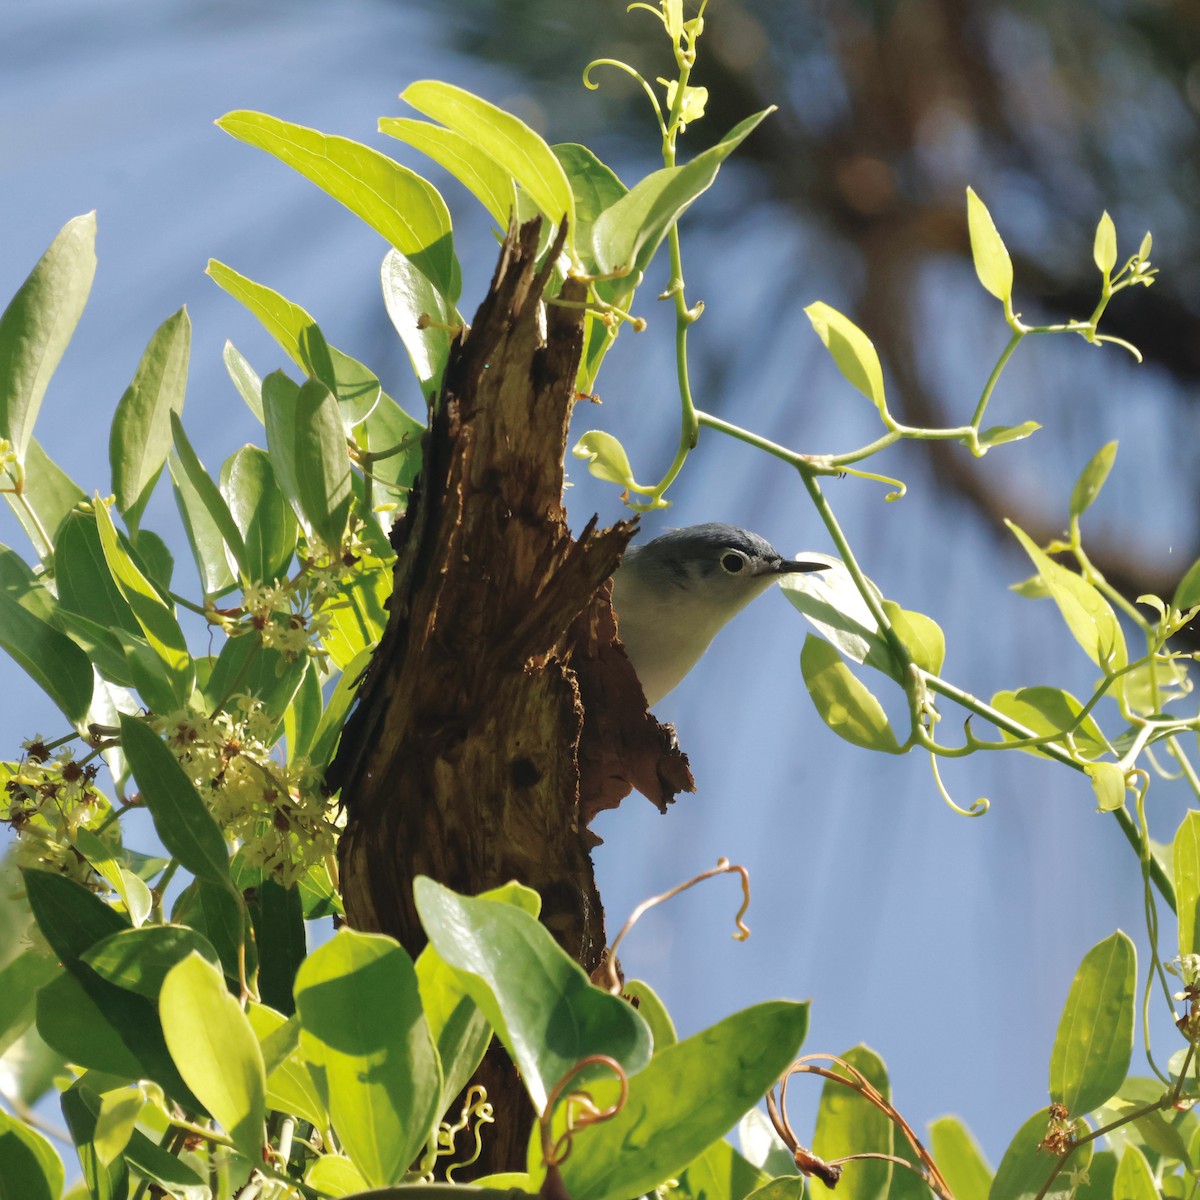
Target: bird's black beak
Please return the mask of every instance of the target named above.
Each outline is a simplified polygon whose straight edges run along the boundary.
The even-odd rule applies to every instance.
[[[776,574],[810,573],[829,569],[831,564],[811,561],[780,559],[775,569]]]

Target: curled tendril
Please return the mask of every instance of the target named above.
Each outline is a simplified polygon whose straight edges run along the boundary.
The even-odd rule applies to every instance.
[[[901,480],[883,475],[843,465],[840,469],[843,474],[881,483],[890,486],[893,490],[885,496],[885,501],[890,502],[898,500],[904,497],[907,491],[906,484]]]
[[[977,798],[969,809],[961,807],[953,800],[943,782],[941,777],[936,754],[930,752],[930,765],[937,789],[946,804],[956,813],[965,817],[978,817],[983,815],[990,809],[990,801],[984,797]]]
[[[743,920],[750,903],[750,890],[749,873],[745,867],[731,863],[722,856],[714,868],[702,873],[667,891],[644,901],[635,908],[606,952],[606,967],[609,978],[609,991],[616,996],[622,989],[616,968],[616,952],[622,941],[641,917],[652,908],[673,898],[677,895],[701,882],[720,874],[737,873],[742,881],[743,901],[735,917],[736,930],[733,936],[735,940],[744,941],[750,936],[750,930]]]
[[[906,1167],[921,1177],[940,1200],[954,1200],[953,1194],[945,1178],[910,1125],[899,1112],[860,1071],[843,1059],[827,1054],[813,1054],[797,1059],[784,1074],[778,1084],[779,1095],[777,1101],[774,1087],[766,1096],[769,1117],[778,1135],[791,1152],[797,1169],[806,1176],[815,1176],[831,1187],[837,1183],[845,1163],[865,1159],[888,1161]],[[800,1144],[787,1119],[786,1105],[788,1080],[795,1074],[812,1074],[848,1088],[883,1113],[903,1135],[911,1147],[917,1162],[898,1155],[870,1152],[849,1155],[825,1162]],[[833,1068],[814,1065],[817,1059],[833,1064]]]
[[[594,1054],[579,1060],[558,1082],[548,1096],[545,1109],[539,1120],[539,1128],[544,1162],[549,1170],[560,1166],[570,1154],[575,1134],[585,1128],[611,1119],[624,1108],[628,1097],[628,1079],[621,1065],[609,1055]],[[611,1071],[620,1085],[620,1092],[615,1103],[606,1108],[599,1108],[589,1092],[583,1090],[567,1092],[570,1082],[590,1066],[603,1066]],[[564,1102],[566,1127],[557,1140],[552,1140],[551,1123],[555,1109],[560,1101]]]
[[[582,78],[585,87],[591,90],[598,90],[600,85],[590,77],[594,68],[604,66],[615,68],[631,76],[640,86],[649,99],[662,135],[665,137],[667,133],[667,125],[659,102],[651,85],[636,69],[620,60],[601,58],[589,62],[584,70]]]
[[[492,1105],[487,1100],[487,1091],[482,1085],[474,1084],[466,1092],[458,1121],[452,1125],[445,1122],[438,1126],[434,1159],[455,1154],[457,1134],[470,1126],[474,1117],[472,1131],[474,1146],[473,1152],[469,1158],[449,1164],[445,1168],[445,1180],[451,1183],[453,1173],[477,1162],[482,1150],[481,1130],[483,1125],[493,1123],[495,1119]]]

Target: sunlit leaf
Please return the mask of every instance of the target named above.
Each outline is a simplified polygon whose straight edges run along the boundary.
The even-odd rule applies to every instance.
[[[1098,270],[1107,278],[1111,273],[1117,261],[1117,239],[1114,223],[1106,210],[1100,218],[1094,237],[1093,258]]]
[[[1099,494],[1111,470],[1117,453],[1118,444],[1115,440],[1103,446],[1090,460],[1081,473],[1072,490],[1069,508],[1071,516],[1078,517],[1089,508]]]
[[[1119,930],[1093,947],[1084,958],[1074,978],[1060,1022],[1050,1062],[1050,1094],[1054,1102],[1064,1105],[1071,1117],[1081,1116],[1105,1103],[1118,1091],[1125,1079],[1131,1060],[1137,991],[1136,951],[1131,940]]]
[[[874,345],[862,330],[842,314],[823,302],[814,302],[804,310],[818,336],[829,351],[842,375],[882,412],[886,411],[886,398],[881,365]]]
[[[890,753],[900,753],[900,748],[882,707],[872,694],[850,671],[836,649],[822,638],[807,634],[801,656],[801,669],[807,687],[820,716],[833,731],[846,740],[869,749]]]
[[[444,294],[456,301],[462,284],[453,248],[450,215],[439,193],[424,179],[374,149],[344,137],[332,136],[258,112],[234,111],[215,122],[234,137],[269,152],[319,186],[415,262]]]
[[[0,317],[0,435],[11,443],[20,461],[24,463],[34,424],[48,384],[72,336],[88,299],[96,267],[95,244],[96,224],[94,212],[74,218],[63,227]]]
[[[972,254],[976,272],[983,287],[996,298],[1006,303],[1011,300],[1013,281],[1013,270],[1010,256],[986,206],[973,190],[968,186],[967,193],[968,225]]]

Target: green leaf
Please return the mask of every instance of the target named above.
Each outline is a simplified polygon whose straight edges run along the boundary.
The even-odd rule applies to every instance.
[[[1115,265],[1117,258],[1117,241],[1114,223],[1108,213],[1104,211],[1098,223],[1094,239],[1093,258],[1098,270],[1108,279]]]
[[[307,529],[311,528],[301,492],[308,493],[308,484],[301,482],[300,459],[311,459],[314,447],[319,452],[324,427],[318,422],[316,429],[302,430],[300,422],[300,388],[280,370],[267,375],[263,385],[264,412],[267,430],[268,453],[280,488]],[[306,408],[311,409],[314,401],[325,398],[310,391]]]
[[[792,1152],[785,1145],[766,1114],[758,1108],[751,1108],[738,1123],[737,1133],[742,1152],[750,1163],[770,1176],[789,1175],[798,1175]]]
[[[319,669],[315,661],[310,659],[305,665],[305,671],[292,703],[287,706],[284,712],[284,727],[289,760],[293,761],[307,755],[319,722],[323,706],[322,688]]]
[[[61,606],[88,619],[105,630],[120,629],[130,634],[140,636],[142,631],[132,609],[119,588],[105,558],[96,517],[92,511],[76,511],[70,513],[59,528],[54,558],[54,578]],[[110,640],[115,651],[120,654],[120,643],[113,636]]]
[[[261,400],[261,381],[259,376],[231,342],[227,340],[223,349],[223,359],[228,373],[236,389],[260,424],[264,421]]]
[[[412,146],[435,161],[463,184],[484,206],[502,230],[507,228],[516,206],[516,193],[512,175],[498,164],[492,156],[469,139],[452,129],[407,117],[386,117],[379,120],[378,127],[380,131]]]
[[[121,544],[106,506],[97,498],[94,507],[101,544],[106,561],[119,589],[132,610],[151,648],[161,664],[163,673],[177,707],[183,708],[189,699],[195,677],[195,667],[187,648],[186,641],[174,613],[139,569]]]
[[[1123,668],[1128,662],[1124,637],[1116,617],[1108,603],[1096,588],[1077,574],[1054,561],[1011,521],[1006,522],[1035,565],[1072,634],[1094,663],[1110,674]]]
[[[1200,812],[1192,810],[1185,815],[1175,834],[1172,858],[1178,917],[1178,950],[1180,957],[1200,953]]]
[[[957,1200],[988,1200],[993,1173],[972,1135],[958,1118],[944,1115],[929,1124],[930,1152]]]
[[[343,929],[303,961],[296,979],[296,1001],[301,1024],[301,1049],[330,1113],[341,1144],[370,1186],[385,1186],[399,1181],[429,1137],[440,1113],[441,1071],[421,1005],[415,972],[410,958],[392,938]]]
[[[615,285],[619,294],[633,291],[661,243],[692,202],[712,185],[723,162],[773,109],[767,109],[743,120],[713,146],[697,155],[684,166],[663,168],[650,174],[598,216],[592,228],[592,244],[595,261],[607,272],[626,272],[626,283]]]
[[[819,714],[831,729],[846,740],[863,747],[889,753],[901,753],[900,748],[882,707],[874,696],[850,671],[836,649],[822,638],[807,634],[801,656],[801,669],[807,687]]]
[[[38,991],[60,974],[61,970],[54,958],[35,948],[31,947],[23,950],[0,970],[0,1054],[7,1050],[12,1043],[32,1025],[35,1014],[35,998]]]
[[[808,1005],[770,1001],[741,1011],[696,1035],[656,1053],[648,1065],[630,1078],[627,1102],[614,1118],[577,1133],[571,1153],[561,1167],[566,1192],[575,1200],[616,1200],[650,1191],[678,1173],[718,1139],[761,1098],[798,1052],[807,1031]],[[608,1080],[592,1088],[600,1105],[614,1097],[616,1086]]]
[[[175,450],[175,458],[193,493],[199,500],[210,521],[233,556],[240,570],[245,574],[247,569],[246,549],[240,528],[234,519],[218,486],[209,475],[193,449],[178,415],[173,412],[169,415]],[[219,561],[228,569],[223,546],[213,547],[213,558],[218,557],[215,551],[220,550]]]
[[[989,1193],[989,1200],[1031,1200],[1043,1194],[1043,1188],[1053,1166],[1053,1159],[1039,1148],[1049,1129],[1049,1109],[1041,1108],[1024,1122],[1010,1143],[1000,1163]],[[1069,1170],[1059,1174],[1052,1185],[1044,1193],[1045,1197],[1072,1196],[1074,1192],[1073,1178],[1076,1172],[1086,1170],[1093,1151],[1092,1142],[1084,1142],[1071,1157]],[[1082,1137],[1091,1132],[1085,1122],[1080,1119],[1074,1122],[1075,1136]]]
[[[36,438],[30,438],[25,455],[23,504],[12,492],[4,492],[4,497],[33,545],[43,557],[50,553],[55,532],[70,510],[80,501],[86,499],[86,493],[47,456]]]
[[[1012,426],[999,425],[990,427],[978,434],[978,444],[981,453],[995,446],[1014,442],[1025,439],[1042,427],[1040,423],[1031,420]]]
[[[464,985],[518,1066],[525,1087],[539,1112],[544,1110],[549,1092],[581,1059],[593,1054],[606,1054],[618,1060],[629,1073],[639,1071],[650,1057],[650,1032],[636,1012],[617,997],[592,986],[584,970],[558,946],[545,926],[528,914],[497,900],[461,897],[426,877],[416,878],[413,895],[423,925],[435,949],[450,966],[464,973]]]
[[[1102,447],[1090,460],[1081,473],[1073,487],[1070,499],[1069,509],[1071,517],[1078,517],[1091,506],[1099,494],[1113,466],[1119,444],[1115,441],[1111,441]]]
[[[18,1200],[59,1200],[65,1180],[64,1167],[57,1153],[47,1139],[19,1119],[0,1109],[0,1195]]]
[[[273,879],[267,878],[261,881],[247,901],[259,950],[259,993],[263,1002],[285,1015],[294,1013],[293,985],[297,971],[306,954],[306,942],[301,897],[298,887],[284,887]]]
[[[882,607],[894,631],[904,644],[916,666],[930,674],[940,674],[945,656],[945,637],[937,623],[924,614],[903,609],[892,601],[882,601]],[[893,661],[892,669],[899,673]]]
[[[882,413],[886,412],[886,398],[881,365],[875,347],[866,334],[845,316],[825,303],[817,302],[807,306],[804,310],[819,337],[829,351],[842,375]]]
[[[227,640],[214,666],[205,691],[206,698],[214,705],[228,701],[233,695],[244,695],[260,701],[265,715],[279,721],[296,693],[307,667],[305,659],[288,660],[281,652],[272,647],[264,647],[256,637],[246,635]]]
[[[885,1113],[844,1085],[827,1080],[823,1084],[813,1139],[813,1153],[827,1161],[857,1154],[893,1154],[893,1125]],[[840,1197],[843,1193],[852,1200],[885,1200],[893,1166],[889,1161],[866,1159],[855,1164],[855,1169],[845,1173],[837,1188]],[[883,1061],[875,1052],[860,1044],[840,1056],[863,1075],[886,1099],[890,1099],[890,1085]],[[831,1068],[840,1075],[844,1073],[835,1062]]]
[[[82,960],[83,953],[100,940],[129,927],[128,922],[85,887],[54,873],[27,868],[23,873],[26,890],[38,926],[67,971],[39,991],[37,1001],[37,1027],[44,1039],[69,1060],[130,1079],[147,1078],[157,1081],[173,1097],[189,1107],[199,1107],[170,1060],[153,1006],[143,998],[107,982]]]
[[[240,1153],[254,1166],[260,1164],[264,1137],[266,1079],[261,1049],[248,1020],[236,999],[229,994],[221,971],[194,952],[167,972],[159,997],[159,1014],[167,1044],[181,1074],[215,1119],[225,1128]]]
[[[216,952],[206,938],[192,928],[169,924],[122,930],[95,943],[80,956],[102,978],[116,985],[157,1001],[167,972],[191,953],[197,953],[216,967],[220,965]]]
[[[515,116],[462,89],[443,82],[426,80],[413,83],[400,94],[400,98],[422,113],[460,135],[488,156],[526,191],[538,209],[556,226],[566,219],[568,223],[568,253],[572,244],[575,226],[574,198],[566,176],[550,148],[542,138]],[[439,284],[441,290],[453,300],[457,300],[457,293]],[[395,244],[403,253],[410,253],[404,245]]]
[[[346,439],[333,395],[322,382],[310,379],[300,389],[296,398],[287,451],[295,468],[300,511],[315,532],[333,553],[340,546],[347,527],[351,501],[351,471]],[[268,412],[268,449],[273,455],[272,432],[278,442],[280,431]]]
[[[85,307],[95,273],[95,212],[74,218],[63,227],[0,317],[0,435],[11,443],[21,463],[25,463],[32,430],[48,384],[68,344]]]
[[[92,698],[93,682],[91,663],[84,651],[43,616],[31,610],[30,590],[8,585],[0,588],[0,645],[54,702],[73,725],[82,722],[86,715]]]
[[[270,584],[285,578],[295,550],[299,525],[278,483],[268,454],[258,447],[246,445],[228,458],[221,471],[220,488],[243,541],[245,556],[244,568],[248,581],[257,584]]]
[[[74,974],[65,971],[41,989],[36,997],[36,1025],[41,1037],[64,1058],[77,1065],[129,1080],[143,1077],[143,1065],[139,1055],[128,1046],[115,1022],[110,1019],[105,1006],[111,1006],[111,993],[104,1006]],[[113,990],[118,996],[125,997],[118,988]]]
[[[167,851],[196,876],[232,889],[229,867],[229,856],[223,833],[174,755],[159,736],[139,717],[120,714],[121,742],[144,802],[150,811],[158,835]]]
[[[80,963],[82,954],[95,943],[113,934],[130,928],[129,922],[85,887],[54,872],[28,868],[22,872],[26,894],[39,929],[59,961],[70,970]]]
[[[190,350],[191,328],[186,309],[180,309],[163,323],[153,334],[130,384],[119,403],[111,426],[109,451],[113,485],[118,507],[131,531],[135,530],[165,461],[172,442],[171,415],[181,413],[184,402]]]
[[[1187,571],[1177,586],[1172,601],[1172,606],[1183,613],[1200,604],[1200,558]]]
[[[380,273],[386,310],[406,349],[423,396],[428,399],[440,393],[443,373],[449,356],[452,338],[450,330],[462,324],[454,308],[410,259],[393,249],[385,255]]]
[[[168,462],[175,498],[197,569],[205,598],[212,598],[223,595],[233,589],[237,582],[226,555],[226,542],[205,500],[205,494],[194,485],[178,454],[174,451],[169,454]]]
[[[367,1191],[370,1185],[364,1178],[349,1159],[337,1154],[325,1154],[310,1165],[305,1174],[305,1181],[307,1185],[323,1195],[335,1197],[345,1197]]]
[[[575,199],[576,217],[576,243],[585,264],[592,273],[600,273],[600,267],[591,251],[593,244],[593,227],[601,214],[626,195],[628,190],[615,173],[586,147],[575,143],[555,144],[552,149],[568,178]]]
[[[147,1101],[138,1088],[124,1087],[100,1095],[100,1109],[96,1119],[93,1139],[97,1156],[102,1164],[109,1166],[120,1157],[128,1144],[138,1120]]]
[[[1011,300],[1013,281],[1013,269],[1009,254],[986,206],[969,186],[967,194],[968,226],[973,259],[977,275],[985,290],[1007,305]]]
[[[785,1180],[773,1181],[740,1154],[724,1139],[714,1142],[687,1166],[679,1178],[679,1191],[690,1200],[741,1200],[755,1194],[761,1200],[803,1200],[803,1181],[795,1176]],[[773,1193],[763,1194],[774,1184],[786,1185],[784,1189],[776,1189]]]
[[[585,433],[572,449],[572,455],[586,462],[589,473],[597,478],[633,490],[638,490],[639,486],[636,482],[628,456],[620,442],[612,435],[602,431],[592,430]]]
[[[1060,1022],[1050,1062],[1050,1099],[1065,1106],[1072,1117],[1093,1111],[1116,1094],[1125,1079],[1131,1060],[1137,988],[1135,947],[1130,939],[1119,930],[1093,947],[1084,958],[1074,978]]]
[[[310,754],[310,761],[313,767],[323,771],[329,764],[337,748],[346,715],[353,703],[363,672],[371,660],[372,650],[364,649],[343,671],[330,695],[314,736]]]
[[[1084,769],[1091,782],[1097,802],[1097,812],[1111,812],[1122,807],[1125,800],[1126,787],[1125,772],[1118,764],[1110,762],[1087,763]]]
[[[269,152],[328,193],[415,262],[443,293],[456,301],[461,285],[459,269],[453,250],[450,215],[440,195],[426,180],[372,148],[346,138],[328,135],[257,112],[233,111],[216,121],[217,125],[239,140]]]
[[[1160,1192],[1146,1157],[1138,1146],[1128,1142],[1121,1153],[1114,1180],[1113,1195],[1121,1200],[1160,1200]]]
[[[249,279],[217,260],[210,260],[206,272],[221,288],[241,303],[257,318],[285,352],[307,376],[319,379],[337,396],[342,417],[347,429],[365,419],[380,400],[379,379],[364,365],[328,344],[311,315],[270,288]],[[250,386],[250,381],[243,379],[241,386]],[[263,408],[259,397],[259,412]]]
[[[1087,757],[1096,757],[1111,752],[1112,747],[1090,715],[1078,721],[1083,706],[1073,695],[1061,689],[1044,686],[1036,686],[1013,691],[998,692],[991,700],[990,705],[1024,726],[1037,736],[1060,734],[1063,730],[1076,726],[1070,737],[1076,751]],[[1014,736],[1001,730],[1004,740],[1016,740]],[[1044,751],[1032,750],[1040,754]]]
[[[99,1109],[99,1099],[79,1082],[63,1092],[60,1102],[62,1111],[77,1152],[89,1196],[96,1200],[125,1200],[128,1194],[128,1169],[124,1159],[103,1160],[95,1144],[96,1128]],[[84,1092],[96,1103],[94,1112],[83,1100]]]

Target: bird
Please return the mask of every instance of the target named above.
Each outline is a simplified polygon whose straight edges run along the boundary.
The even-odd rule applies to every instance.
[[[673,690],[701,658],[720,629],[750,602],[787,574],[825,570],[830,563],[787,559],[760,535],[728,524],[705,523],[669,531],[642,545],[629,547],[613,577],[612,605],[616,613],[618,637],[641,683],[649,707]]]

